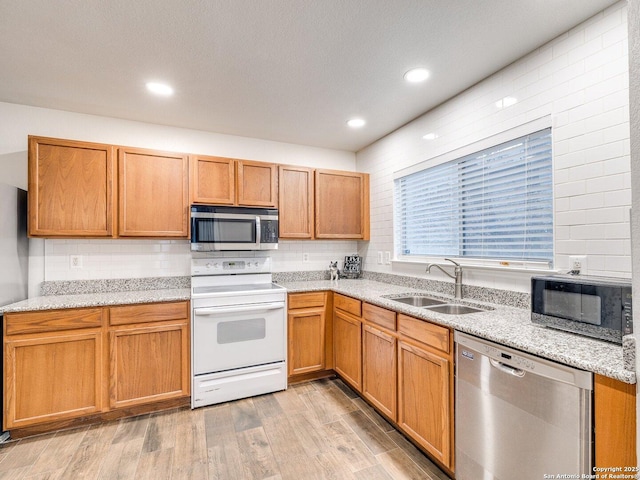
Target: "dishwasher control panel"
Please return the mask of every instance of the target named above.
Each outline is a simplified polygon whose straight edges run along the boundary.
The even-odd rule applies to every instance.
[[[590,372],[579,370],[560,363],[523,352],[457,331],[455,331],[455,341],[459,360],[480,361],[481,357],[487,357],[491,360],[491,364],[506,371],[520,376],[529,373],[538,375],[568,383],[574,383],[583,388],[591,389],[593,380]]]

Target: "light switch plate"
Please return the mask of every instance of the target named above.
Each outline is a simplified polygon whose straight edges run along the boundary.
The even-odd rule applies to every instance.
[[[390,265],[391,263],[391,252],[389,251],[385,251],[385,264]]]
[[[378,251],[377,254],[377,263],[379,264],[383,264],[383,253],[382,251]]]

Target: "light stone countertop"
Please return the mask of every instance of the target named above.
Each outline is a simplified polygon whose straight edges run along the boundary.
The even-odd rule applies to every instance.
[[[1,307],[0,314],[5,313],[59,309],[105,306],[137,304],[186,300],[190,300],[190,288],[177,288],[173,289],[163,289],[111,292],[56,295],[39,296]]]
[[[450,300],[457,303],[452,297],[411,288],[363,279],[353,280],[341,279],[337,282],[319,281],[278,282],[290,293],[329,290],[359,299],[369,303],[420,318],[511,347],[545,358],[632,384],[637,382],[635,372],[624,369],[623,348],[619,345],[547,328],[531,323],[529,310],[470,300],[462,299],[461,303],[493,309],[485,312],[462,315],[447,315],[393,301],[384,297],[409,293],[417,293]]]
[[[636,373],[624,368],[623,351],[621,346],[531,324],[529,310],[490,303],[463,299],[462,303],[493,309],[488,311],[464,315],[446,315],[396,302],[384,297],[409,293],[417,293],[454,301],[452,297],[419,289],[364,279],[352,280],[341,279],[336,283],[328,280],[306,281],[283,281],[278,283],[287,289],[290,293],[329,290],[357,298],[366,302],[420,318],[536,355],[632,384],[636,382]],[[2,307],[0,313],[133,304],[190,300],[190,288],[157,288],[159,289],[93,293],[50,295],[36,297]]]

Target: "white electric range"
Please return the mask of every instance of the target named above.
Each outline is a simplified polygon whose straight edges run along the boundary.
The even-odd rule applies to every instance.
[[[286,366],[287,348],[286,289],[272,282],[270,257],[231,258],[202,256],[192,258],[191,271],[192,367],[192,408],[287,389],[287,370]]]

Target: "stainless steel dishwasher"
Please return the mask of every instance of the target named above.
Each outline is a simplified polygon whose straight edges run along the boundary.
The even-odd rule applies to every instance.
[[[537,480],[559,474],[591,474],[593,444],[592,425],[592,401],[593,377],[591,373],[543,359],[459,332],[455,332],[456,350],[455,447],[457,480]]]

